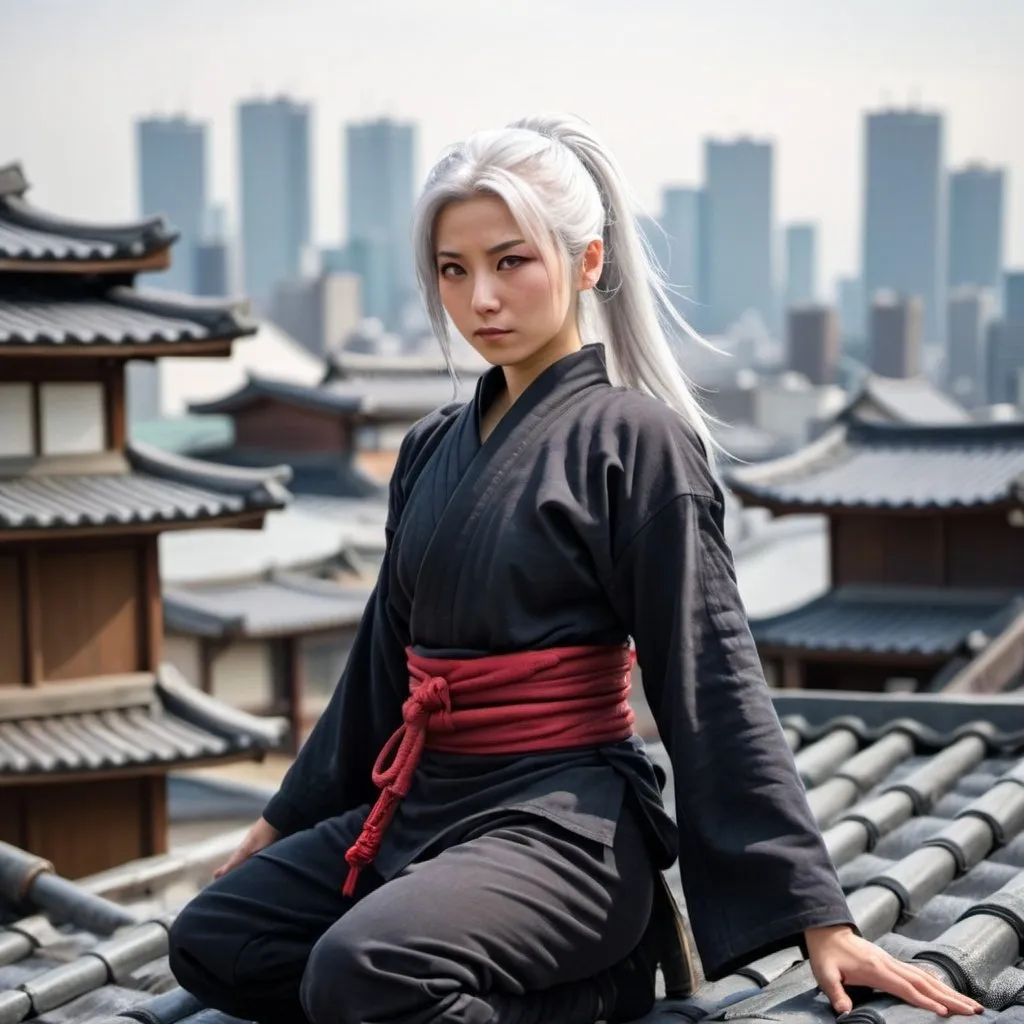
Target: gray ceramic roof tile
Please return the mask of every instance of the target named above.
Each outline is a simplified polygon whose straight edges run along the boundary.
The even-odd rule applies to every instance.
[[[931,701],[916,703],[926,720],[940,720],[952,728],[942,733],[915,719],[891,720],[893,709],[907,704],[883,698],[857,698],[864,717],[841,714],[844,704],[830,700],[819,725],[783,712],[783,725],[806,785],[811,806],[839,872],[855,916],[865,935],[893,953],[929,966],[955,985],[970,989],[986,1006],[986,1024],[1024,1024],[1024,976],[1020,975],[1020,898],[1024,893],[1024,732],[1001,732],[989,721],[1013,722],[1010,706]],[[112,937],[71,924],[33,944],[0,929],[0,1021],[17,1024],[35,1009],[21,985],[41,999],[38,1020],[55,1024],[145,1020],[145,1008],[158,998],[161,1021],[196,1021],[195,1004],[175,988],[162,953],[161,925],[145,923],[154,915],[165,923],[182,898],[181,873],[187,863],[200,885],[230,846],[207,845],[204,853],[181,851],[133,873],[145,878],[146,898],[139,882],[122,901],[140,923],[123,927]],[[660,1005],[644,1024],[712,1019],[790,1024],[832,1024],[835,1018],[795,947],[750,964],[719,982],[702,984],[690,999]],[[933,1024],[934,1016],[905,1006],[888,996],[862,996],[850,1024]],[[126,967],[114,985],[103,971],[80,970],[69,984],[66,967],[112,947]],[[74,893],[63,889],[61,900],[80,919],[116,921],[105,906],[74,900]],[[116,872],[80,888],[94,894],[120,890]],[[16,914],[0,893],[0,920],[12,921]],[[161,904],[161,877],[176,901],[173,907]],[[665,764],[664,749],[651,743],[651,756]],[[671,870],[669,883],[681,894],[679,872]]]
[[[175,765],[270,749],[278,745],[283,725],[279,720],[251,717],[203,696],[181,678],[171,666],[165,666],[152,691],[152,699],[143,703],[135,700],[125,705],[59,713],[27,713],[18,717],[0,717],[0,780],[65,771],[81,772],[114,770],[130,766]]]
[[[1021,596],[1007,591],[996,592],[935,587],[851,586],[836,588],[795,610],[774,617],[750,620],[751,630],[759,645],[819,650],[951,656],[975,629],[991,633],[994,625]]]
[[[23,198],[29,187],[19,164],[0,165],[0,260],[13,260],[43,263],[72,261],[87,262],[140,258],[165,248],[176,240],[178,233],[170,229],[162,217],[148,218],[142,221],[118,225],[107,225],[83,223],[54,215],[35,207]]]
[[[1023,500],[1024,492],[1024,423],[976,424],[961,426],[915,427],[887,424],[852,423],[831,429],[823,438],[789,457],[733,470],[726,475],[734,491],[747,503],[804,508],[946,508],[994,505]]]
[[[240,513],[282,508],[290,497],[283,486],[290,476],[286,466],[254,471],[218,466],[160,452],[140,443],[127,447],[127,464],[79,475],[67,474],[0,478],[0,530],[52,529],[207,520]]]
[[[872,374],[867,377],[860,390],[836,419],[852,419],[875,418],[880,415],[898,423],[940,425],[972,422],[970,415],[963,406],[945,394],[927,379],[922,377],[904,379],[890,378]]]
[[[282,575],[235,585],[200,588],[167,588],[163,596],[165,628],[198,636],[220,636],[232,634],[260,637],[298,633],[357,625],[362,616],[370,591],[324,580],[288,575]]]
[[[0,349],[30,346],[73,348],[101,345],[142,346],[160,343],[221,342],[253,333],[255,326],[248,317],[246,304],[169,296],[135,290],[126,286],[104,287],[55,287],[46,277],[28,287],[19,285],[17,289],[0,288]]]

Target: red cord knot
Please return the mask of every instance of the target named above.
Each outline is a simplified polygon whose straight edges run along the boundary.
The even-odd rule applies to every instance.
[[[428,746],[440,752],[481,755],[527,753],[616,743],[633,734],[633,715],[628,702],[630,672],[635,656],[622,645],[566,647],[470,659],[441,659],[420,655],[408,647],[409,694],[401,707],[402,723],[384,745],[371,771],[372,783],[381,791],[346,859],[350,869],[342,892],[353,897],[359,873],[376,859],[384,835],[401,801],[408,795],[424,749]]]
[[[404,723],[411,728],[423,728],[429,725],[432,730],[453,731],[451,698],[448,680],[441,676],[431,676],[414,686],[410,695],[403,704],[402,710]]]

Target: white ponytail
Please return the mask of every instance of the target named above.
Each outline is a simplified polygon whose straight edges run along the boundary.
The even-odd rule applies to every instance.
[[[636,218],[637,205],[616,162],[585,121],[567,114],[529,116],[504,129],[479,132],[448,149],[431,171],[416,209],[414,235],[417,276],[431,322],[453,374],[448,327],[438,288],[434,236],[436,219],[447,204],[485,193],[501,197],[528,239],[539,248],[545,261],[561,260],[567,282],[591,239],[603,238],[604,266],[597,288],[580,294],[580,332],[586,341],[604,341],[613,381],[660,398],[680,413],[701,439],[709,456],[717,449],[691,385],[674,356],[664,328],[670,325],[700,341],[667,295],[663,275],[641,233]]]

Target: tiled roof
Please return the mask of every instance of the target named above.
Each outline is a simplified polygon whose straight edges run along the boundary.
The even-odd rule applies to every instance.
[[[890,654],[917,654],[940,657],[951,657],[974,631],[997,636],[1007,615],[1024,597],[1010,592],[931,587],[849,585],[835,588],[799,608],[777,616],[751,620],[751,630],[759,645],[824,651]]]
[[[193,762],[262,753],[279,745],[284,722],[247,715],[205,697],[182,679],[171,666],[164,667],[158,680],[146,680],[97,692],[91,687],[76,684],[83,692],[67,687],[60,695],[64,703],[51,704],[57,694],[51,685],[38,694],[15,693],[0,695],[0,782],[51,773],[104,771],[143,766],[179,766]]]
[[[944,425],[971,422],[971,416],[963,406],[940,390],[925,377],[901,379],[869,374],[858,392],[836,418],[842,421],[886,418],[896,423],[926,425]]]
[[[218,400],[190,405],[190,411],[197,413],[233,413],[250,406],[261,399],[269,398],[314,410],[380,419],[397,418],[418,418],[453,400],[467,401],[472,395],[472,385],[462,382],[454,399],[451,379],[438,374],[427,374],[420,377],[370,377],[347,380],[335,380],[316,386],[306,386],[251,376],[243,388]]]
[[[227,586],[187,589],[165,588],[163,599],[165,629],[187,634],[211,637],[230,635],[261,637],[310,632],[356,625],[362,616],[369,594],[369,590],[342,585],[326,580],[282,574],[259,580]]]
[[[1024,981],[1019,937],[1024,929],[1024,734],[1002,731],[986,718],[1005,724],[1019,717],[1009,703],[915,702],[874,699],[817,702],[817,716],[789,716],[780,702],[785,732],[856,919],[864,934],[897,956],[917,961],[986,1004],[985,1024],[1019,1024],[1024,1016]],[[235,834],[73,885],[43,871],[29,886],[28,910],[40,913],[0,934],[0,1023],[16,1024],[34,1014],[41,1024],[208,1022],[197,1003],[175,986],[166,964],[166,927],[181,896],[184,878],[200,885],[240,837]],[[661,1004],[644,1024],[713,1020],[773,1022],[777,1024],[831,1024],[836,1018],[795,947],[750,964],[718,982],[701,984],[689,1000]],[[884,996],[861,996],[849,1024],[933,1024],[936,1018]],[[12,848],[0,847],[0,915],[14,921],[10,890],[22,884],[33,864]],[[69,921],[59,932],[47,923],[46,912]],[[921,718],[892,719],[907,707],[917,708]],[[941,733],[925,723],[942,719],[949,728]],[[814,698],[803,697],[794,706],[815,706]],[[679,874],[672,871],[669,882],[679,892]],[[652,746],[652,756],[664,761],[664,751]],[[864,717],[843,713],[859,707]]]
[[[836,426],[817,441],[791,456],[729,471],[726,478],[735,493],[747,503],[792,508],[947,508],[997,505],[1024,500],[1024,423],[977,424],[950,426],[912,426],[859,422]]]
[[[783,715],[783,723],[815,816],[838,870],[855,919],[865,935],[893,954],[935,969],[945,980],[979,998],[989,1009],[986,1020],[1020,1024],[1024,1007],[1024,977],[1018,936],[1024,926],[1024,734],[996,731],[985,708],[962,705],[960,728],[941,734],[910,718],[897,720],[891,711],[885,724],[871,728],[855,716],[835,717],[816,727],[801,717]],[[776,1024],[830,1024],[836,1018],[796,948],[755,961],[723,980],[702,985],[691,999],[674,1005],[657,1020],[699,1020],[708,1015],[731,1021],[772,1021]],[[929,1024],[937,1018],[881,995],[860,999],[852,1024]],[[1004,723],[1021,716],[1008,703],[998,706]],[[872,703],[885,713],[882,697]]]
[[[385,542],[386,501],[360,500],[298,496],[284,510],[268,513],[261,531],[248,530],[192,529],[163,533],[159,538],[161,575],[165,584],[176,587],[188,587],[241,581],[278,572],[307,571],[336,564],[347,550],[383,550]]]
[[[193,453],[221,464],[249,467],[287,464],[292,471],[290,489],[293,493],[327,498],[360,499],[386,497],[387,485],[373,478],[363,470],[352,453],[347,451],[301,452],[250,447],[226,446],[221,448],[199,449]],[[226,419],[222,414],[218,416],[196,416],[195,419]]]
[[[247,317],[247,304],[146,293],[123,285],[102,289],[67,286],[61,288],[47,287],[51,279],[45,278],[29,286],[19,285],[15,290],[0,286],[0,351],[32,347],[76,349],[110,345],[130,347],[164,344],[177,344],[227,341],[253,333],[257,326]]]
[[[19,164],[0,166],[0,260],[40,263],[61,262],[88,262],[138,259],[167,248],[177,239],[178,233],[170,229],[163,217],[153,217],[139,222],[121,225],[105,225],[82,223],[52,215],[34,207],[23,198],[29,187]]]
[[[100,459],[94,467],[84,467],[82,472],[0,478],[0,530],[59,529],[211,520],[244,513],[255,513],[282,508],[290,498],[285,486],[290,474],[286,466],[262,470],[245,470],[174,456],[140,444],[128,445],[125,460],[110,456]]]

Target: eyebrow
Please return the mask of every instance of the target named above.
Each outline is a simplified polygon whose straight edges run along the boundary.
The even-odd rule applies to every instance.
[[[486,250],[486,255],[493,255],[504,251],[519,245],[526,244],[524,239],[516,239],[497,244]],[[438,251],[437,257],[457,258],[461,258],[461,254],[453,251]]]

